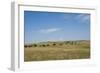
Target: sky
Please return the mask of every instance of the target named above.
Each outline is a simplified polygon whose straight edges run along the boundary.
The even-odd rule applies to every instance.
[[[25,43],[41,42],[46,41],[60,41],[75,40],[90,40],[90,14],[84,13],[66,13],[62,12],[64,13],[58,12],[50,12],[34,11],[24,11],[24,39]]]

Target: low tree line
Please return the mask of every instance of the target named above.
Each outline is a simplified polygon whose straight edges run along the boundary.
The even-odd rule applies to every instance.
[[[67,41],[62,43],[58,43],[46,44],[36,44],[26,45],[23,47],[27,47],[25,48],[30,47],[41,47],[54,46],[58,46],[59,44],[59,46],[71,44],[69,45],[77,45],[79,43],[76,41]]]

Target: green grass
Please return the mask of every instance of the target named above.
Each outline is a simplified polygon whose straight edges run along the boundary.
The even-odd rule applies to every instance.
[[[27,61],[25,62],[30,61],[37,61],[52,60],[62,60],[77,59],[85,59],[90,58],[90,45],[89,41],[74,41],[74,43],[77,42],[77,44],[69,43],[66,44],[66,41],[62,41],[64,42],[45,42],[37,43],[37,46],[30,45],[32,46],[30,47],[25,47],[24,50],[24,61]],[[55,43],[57,45],[52,45]],[[39,46],[41,45],[46,45],[44,46]],[[48,43],[49,45],[50,46],[47,45]],[[71,40],[70,42],[72,42]]]

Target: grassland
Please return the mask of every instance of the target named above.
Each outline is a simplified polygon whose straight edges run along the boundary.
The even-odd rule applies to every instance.
[[[90,41],[82,40],[78,41],[60,41],[52,42],[54,41],[42,42],[30,44],[25,44],[24,47],[24,60],[25,62],[32,61],[37,61],[52,60],[62,60],[77,59],[85,59],[90,58]]]

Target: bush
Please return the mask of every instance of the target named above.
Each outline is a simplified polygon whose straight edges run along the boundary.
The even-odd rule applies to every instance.
[[[30,47],[32,47],[32,45],[27,46]]]
[[[53,42],[53,46],[56,46],[55,42],[54,44]]]
[[[66,41],[65,44],[69,44],[70,42],[71,41]]]
[[[47,46],[43,44],[42,46],[44,47]]]
[[[47,46],[50,46],[48,43]]]
[[[34,47],[37,47],[37,44],[33,44]]]
[[[25,48],[29,47],[27,46],[29,45],[24,45]]]

